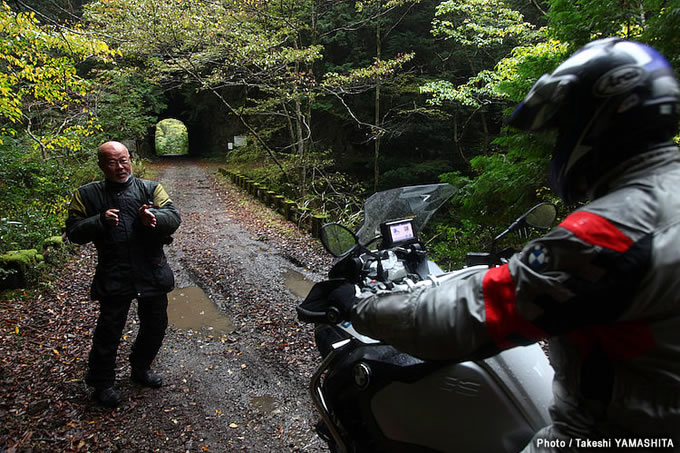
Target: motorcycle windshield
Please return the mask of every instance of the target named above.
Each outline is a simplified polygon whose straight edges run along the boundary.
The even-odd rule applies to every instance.
[[[416,233],[420,233],[434,212],[456,192],[456,188],[448,183],[403,187],[376,193],[369,197],[364,204],[364,222],[357,233],[360,244],[365,245],[380,235],[379,226],[384,222],[409,218],[413,218],[413,226]]]

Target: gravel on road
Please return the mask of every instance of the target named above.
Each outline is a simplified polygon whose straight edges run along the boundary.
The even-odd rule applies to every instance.
[[[116,384],[122,392],[123,403],[113,411],[94,404],[83,381],[97,306],[89,298],[89,287],[97,256],[92,246],[79,247],[78,253],[36,290],[7,292],[0,301],[0,452],[70,451],[117,452],[215,452],[238,451],[261,452],[319,452],[327,449],[312,429],[317,417],[306,389],[318,360],[311,326],[297,322],[295,308],[312,283],[323,279],[332,259],[313,238],[218,175],[218,165],[184,158],[158,160],[150,165],[151,178],[160,181],[180,210],[183,221],[166,253],[176,276],[176,289],[170,296],[171,325],[153,368],[164,377],[162,389],[141,388],[130,381],[127,359],[137,328],[134,303],[119,351]]]

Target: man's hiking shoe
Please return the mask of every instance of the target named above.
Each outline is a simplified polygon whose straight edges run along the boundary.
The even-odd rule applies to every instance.
[[[118,406],[121,401],[121,397],[119,392],[115,387],[111,386],[106,388],[99,389],[95,389],[93,396],[96,401],[102,405],[108,407],[114,408]]]
[[[131,375],[131,379],[135,382],[144,386],[152,388],[160,388],[163,383],[162,377],[148,369],[144,370],[137,370],[133,369]]]

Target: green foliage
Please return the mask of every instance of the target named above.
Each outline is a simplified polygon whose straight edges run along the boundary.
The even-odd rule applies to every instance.
[[[500,80],[500,73],[493,71],[485,70],[472,77],[464,84],[456,86],[452,82],[445,80],[438,80],[427,83],[420,87],[421,93],[431,95],[427,102],[433,105],[441,105],[448,102],[457,103],[465,107],[478,108],[485,104],[489,103],[490,99],[496,98],[500,99],[505,97],[504,93],[494,91],[494,87]]]
[[[259,143],[250,140],[247,145],[236,148],[227,155],[227,162],[230,167],[281,194],[296,201],[299,206],[310,208],[312,211],[326,216],[334,221],[340,221],[347,226],[359,221],[359,213],[362,207],[366,192],[365,188],[353,178],[346,174],[333,170],[335,163],[329,151],[307,153],[303,160],[293,155],[283,159],[282,163],[287,172],[298,175],[301,171],[307,172],[306,177],[310,182],[309,190],[301,196],[297,187],[284,178],[272,162],[265,166],[266,154]]]
[[[440,174],[444,171],[450,170],[451,166],[449,162],[445,160],[425,160],[427,161],[405,162],[401,163],[406,165],[397,168],[385,171],[381,178],[379,190],[383,190],[410,185],[434,183],[438,182]]]
[[[281,10],[282,6],[271,3],[253,10],[235,3],[194,0],[179,2],[171,0],[114,0],[93,2],[87,5],[85,16],[93,26],[101,27],[111,38],[122,53],[143,63],[147,70],[147,76],[160,83],[198,82],[201,90],[227,85],[249,86],[263,90],[284,90],[280,97],[291,99],[305,95],[301,91],[314,80],[303,68],[320,58],[321,47],[317,45],[300,45],[295,34],[306,27],[299,22],[300,17],[289,17],[288,13],[296,14],[296,2],[289,3],[290,9]]]
[[[546,40],[533,45],[521,46],[514,48],[510,57],[500,60],[496,66],[495,71],[497,75],[493,81],[494,85],[488,90],[501,93],[515,103],[520,102],[526,95],[534,83],[542,74],[551,72],[566,58],[568,51],[568,45],[555,40]]]
[[[91,38],[84,34],[65,30],[56,31],[41,26],[33,13],[14,13],[4,1],[0,5],[0,126],[0,142],[3,135],[26,134],[33,142],[34,148],[40,150],[44,159],[53,156],[66,156],[83,150],[82,141],[98,131],[99,127],[87,105],[87,97],[92,91],[92,85],[78,74],[77,63],[93,57],[110,58],[112,53],[105,43]]]
[[[676,69],[680,68],[680,26],[680,0],[674,0],[669,2],[656,2],[657,8],[653,9],[646,17],[646,26],[641,37],[647,42],[655,47],[665,55]]]
[[[432,33],[463,45],[478,49],[502,45],[510,38],[523,39],[534,28],[532,24],[525,22],[523,17],[519,12],[507,7],[503,0],[446,0],[437,7],[433,24]]]
[[[46,238],[61,232],[66,207],[70,201],[71,186],[68,168],[53,160],[46,162],[34,151],[25,151],[25,144],[15,139],[9,138],[0,146],[0,191],[3,195],[0,199],[0,252],[18,249],[29,249],[38,246]]]
[[[502,0],[469,0],[465,2],[444,1],[437,9],[437,17],[452,17],[447,20],[439,19],[433,23],[433,34],[442,35],[459,45],[480,49],[490,48],[498,52],[508,48],[508,39],[512,38],[522,46],[512,50],[514,60],[521,57],[516,49],[530,47],[542,38],[544,31],[534,31],[533,25],[525,22],[522,14],[507,7]],[[448,80],[433,80],[421,86],[421,92],[430,96],[429,102],[434,105],[441,105],[447,103],[456,103],[469,108],[478,108],[483,105],[504,100],[507,94],[497,88],[499,83],[515,76],[514,71],[508,67],[511,59],[506,58],[498,59],[493,58],[486,62],[482,62],[483,68],[475,74],[471,74],[467,81],[461,84]]]
[[[547,187],[547,168],[555,138],[545,135],[528,135],[524,133],[506,129],[493,142],[497,148],[495,153],[478,155],[470,160],[470,170],[465,172],[459,171],[441,174],[441,180],[459,188],[452,201],[452,213],[435,227],[433,250],[438,259],[456,266],[461,266],[468,251],[485,251],[499,226],[508,225],[520,214],[539,201],[555,201],[555,197]],[[506,100],[506,105],[511,108],[524,97],[537,78],[544,73],[552,71],[564,58],[567,52],[567,46],[555,40],[547,40],[514,48],[510,56],[499,60],[493,70],[483,71],[459,87],[447,86],[436,93],[438,102],[451,101],[470,106],[478,106],[486,99]]]
[[[141,140],[145,138],[149,129],[157,122],[158,114],[166,108],[162,92],[159,86],[147,79],[139,68],[128,66],[111,69],[94,69],[91,74],[99,85],[98,116],[101,127],[112,137]]]
[[[382,80],[394,76],[395,72],[414,57],[413,53],[396,55],[396,58],[389,60],[382,60],[376,59],[371,66],[351,70],[346,74],[330,73],[326,73],[322,84],[325,88],[334,89],[342,88],[345,92],[357,90],[357,87],[362,87],[377,80]]]
[[[498,225],[537,201],[536,193],[539,188],[545,186],[545,176],[549,155],[544,152],[544,148],[535,148],[536,152],[534,155],[524,152],[522,153],[512,150],[505,154],[495,154],[488,156],[477,156],[470,162],[477,177],[469,179],[455,196],[461,208],[457,215],[463,216],[484,225]],[[464,181],[459,173],[442,174],[442,181],[458,184]],[[528,139],[526,146],[532,146]]]
[[[680,1],[676,0],[667,1],[651,0],[626,1],[614,0],[550,0],[550,8],[548,14],[550,25],[550,35],[561,41],[569,44],[575,49],[594,39],[612,36],[618,36],[651,44],[663,53],[677,68],[680,64],[680,6]]]
[[[101,130],[89,103],[97,88],[79,72],[79,63],[89,59],[108,59],[113,54],[104,43],[91,38],[81,30],[57,30],[42,26],[33,13],[15,13],[3,1],[0,5],[0,194],[0,251],[35,248],[47,237],[60,234],[73,185],[74,168],[80,171],[87,166],[88,152],[96,141],[96,135]]]
[[[325,169],[320,166],[312,166],[312,179],[310,185],[310,191],[297,203],[311,208],[316,212],[326,216],[329,221],[335,221],[349,227],[357,226],[361,219],[361,212],[367,193],[366,187],[353,177],[344,173]]]
[[[446,270],[464,267],[466,254],[473,251],[481,252],[488,251],[487,246],[493,238],[493,229],[481,227],[463,219],[460,224],[453,224],[450,219],[443,219],[438,222],[431,222],[422,236],[426,243],[430,257]]]
[[[678,50],[672,48],[672,42],[677,43],[680,35],[677,25],[680,4],[676,1],[643,0],[631,1],[609,0],[550,0],[549,18],[551,34],[555,37],[574,46],[579,47],[594,39],[612,36],[619,36],[629,39],[648,41],[654,41],[670,51],[669,56],[678,56]],[[664,45],[666,38],[671,41]]]
[[[167,118],[157,123],[156,127],[155,142],[156,155],[186,155],[189,151],[189,142],[187,129],[183,122],[179,120],[171,118]]]

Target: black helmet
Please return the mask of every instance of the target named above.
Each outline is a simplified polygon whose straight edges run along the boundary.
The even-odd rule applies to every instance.
[[[616,38],[607,38],[590,43],[579,50],[564,62],[551,74],[545,74],[536,82],[526,97],[517,107],[507,122],[510,126],[529,131],[556,130],[558,134],[551,164],[550,177],[552,186],[565,201],[572,202],[583,198],[588,190],[602,173],[632,155],[647,150],[650,145],[670,140],[678,129],[680,118],[680,88],[669,62],[658,52],[649,46]]]

